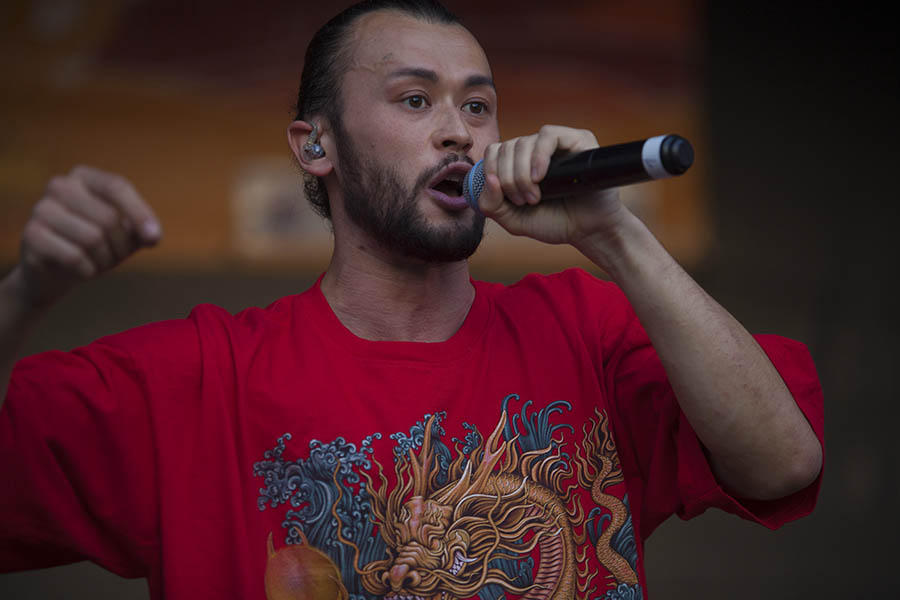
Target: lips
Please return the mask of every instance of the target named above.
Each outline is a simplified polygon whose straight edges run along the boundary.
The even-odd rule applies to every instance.
[[[439,171],[428,183],[428,190],[433,198],[446,209],[457,211],[466,208],[467,204],[462,195],[462,183],[465,176],[472,167],[469,163],[459,161],[450,164]]]

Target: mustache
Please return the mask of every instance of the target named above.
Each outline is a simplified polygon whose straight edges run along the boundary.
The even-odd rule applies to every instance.
[[[445,156],[438,164],[423,171],[417,179],[414,188],[416,192],[423,190],[436,174],[449,165],[456,162],[464,162],[474,166],[474,162],[471,157],[464,155],[460,155],[452,153]]]

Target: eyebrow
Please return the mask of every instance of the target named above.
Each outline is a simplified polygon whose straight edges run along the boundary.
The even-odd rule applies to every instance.
[[[389,79],[408,77],[412,77],[429,81],[435,83],[439,82],[439,75],[434,71],[429,69],[412,67],[396,69],[387,75]],[[495,85],[493,79],[489,76],[477,74],[465,78],[464,86],[468,88],[472,87],[487,86],[495,89]]]

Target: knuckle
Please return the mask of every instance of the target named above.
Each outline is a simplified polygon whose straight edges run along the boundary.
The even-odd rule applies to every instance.
[[[50,178],[47,183],[45,189],[46,194],[50,196],[62,196],[66,194],[70,188],[70,182],[68,177],[60,175],[57,175]]]
[[[114,174],[109,176],[108,185],[111,192],[119,198],[134,193],[134,189],[130,181],[123,176]]]
[[[31,247],[35,246],[43,235],[43,227],[38,223],[32,220],[27,223],[23,231],[22,239],[24,245]]]
[[[55,207],[53,201],[45,197],[43,198],[34,205],[32,212],[33,217],[38,220],[44,221],[50,218],[55,211]]]
[[[488,168],[488,167],[492,169],[495,164],[497,160],[499,143],[493,143],[486,147],[483,158],[485,162],[485,167]]]
[[[82,164],[76,164],[70,171],[70,176],[77,178],[82,178],[89,177],[93,174],[97,172],[97,170],[89,166]]]
[[[93,251],[102,250],[106,245],[106,239],[102,232],[98,229],[92,229],[86,234],[83,242],[86,248]]]
[[[100,227],[105,231],[111,231],[121,226],[119,218],[116,212],[111,210],[99,210],[95,216],[95,220],[99,227]]]
[[[91,170],[90,168],[84,165],[79,164],[73,167],[69,172],[69,177],[80,180],[83,180],[87,178]]]
[[[76,247],[72,247],[60,251],[59,255],[56,258],[60,265],[67,269],[78,270],[82,263],[88,261],[83,251]]]

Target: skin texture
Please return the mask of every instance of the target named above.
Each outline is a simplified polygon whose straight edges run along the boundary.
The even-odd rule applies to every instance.
[[[595,147],[598,143],[590,132],[546,125],[533,135],[498,143],[497,102],[488,61],[476,40],[462,26],[427,23],[384,10],[361,17],[354,28],[352,62],[342,82],[343,128],[317,117],[325,156],[311,161],[300,152],[311,129],[303,120],[290,124],[287,140],[304,170],[325,180],[332,206],[335,249],[321,289],[338,318],[351,332],[365,339],[434,342],[450,339],[463,322],[475,296],[465,260],[432,262],[394,248],[348,215],[344,193],[348,166],[338,131],[351,136],[354,152],[369,159],[367,169],[391,169],[402,189],[416,190],[416,181],[452,153],[471,161],[486,159],[486,189],[480,199],[481,211],[511,232],[551,243],[571,243],[607,272],[629,298],[661,358],[681,406],[707,450],[716,475],[725,487],[742,498],[775,499],[803,488],[815,479],[823,465],[820,445],[777,372],[751,336],[679,267],[644,225],[622,205],[615,191],[593,193],[561,202],[542,203],[536,183],[544,177],[551,155]],[[4,390],[17,348],[41,312],[72,285],[115,266],[139,247],[156,243],[161,231],[149,207],[122,177],[84,169],[51,181],[23,235],[22,261],[0,285],[0,353]],[[423,226],[438,234],[475,226],[475,212],[446,206],[422,188],[410,197],[392,199],[412,204]]]

